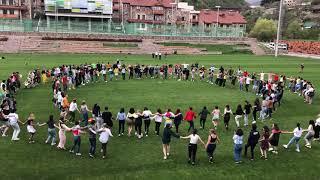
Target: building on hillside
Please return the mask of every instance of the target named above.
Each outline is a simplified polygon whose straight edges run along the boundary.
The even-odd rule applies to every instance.
[[[40,0],[33,0],[35,1],[27,0],[0,0],[0,19],[32,19],[33,17],[33,13],[36,4],[41,2]],[[43,4],[43,0],[42,1],[42,5]]]
[[[221,11],[205,10],[201,10],[199,16],[199,26],[202,27],[203,31],[208,32],[215,33],[217,37],[218,36],[223,36],[228,33],[228,31],[234,30],[234,33],[240,33],[236,35],[238,36],[243,36],[245,32],[246,27],[246,23],[247,23],[244,17],[237,11],[233,11],[231,10],[227,11],[223,10]]]

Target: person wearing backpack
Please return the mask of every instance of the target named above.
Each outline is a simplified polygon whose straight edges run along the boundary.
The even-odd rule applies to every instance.
[[[260,137],[260,133],[257,130],[257,126],[256,124],[252,124],[252,128],[249,135],[247,142],[247,144],[245,146],[245,150],[244,155],[247,156],[247,150],[249,146],[250,148],[251,154],[251,158],[249,159],[254,160],[254,150],[256,146],[258,143]]]

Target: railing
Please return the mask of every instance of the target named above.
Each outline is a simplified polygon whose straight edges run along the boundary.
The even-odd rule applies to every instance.
[[[66,21],[58,20],[60,21],[51,20],[50,23],[45,21],[41,21],[23,20],[8,20],[0,19],[0,32],[45,32],[68,33],[78,33],[101,34],[132,35],[167,36],[177,36],[200,37],[243,37],[245,33],[245,28],[237,26],[233,27],[218,27],[216,30],[216,27],[204,28],[200,26],[192,26],[180,25],[182,26],[174,25],[148,24],[140,23],[125,23],[123,26],[119,23],[115,23],[104,21],[92,21],[91,23],[79,21]]]

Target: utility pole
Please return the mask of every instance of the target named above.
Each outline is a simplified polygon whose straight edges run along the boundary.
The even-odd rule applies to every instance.
[[[279,15],[278,22],[277,33],[277,37],[275,47],[275,57],[278,57],[278,49],[280,36],[281,24],[282,12],[283,0],[280,0],[280,6]]]

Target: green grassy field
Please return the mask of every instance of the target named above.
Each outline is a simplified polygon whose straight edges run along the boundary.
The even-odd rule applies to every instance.
[[[108,159],[102,160],[100,154],[95,159],[91,159],[87,156],[89,147],[87,134],[82,136],[81,157],[77,157],[69,152],[61,151],[44,143],[47,133],[46,127],[37,127],[36,144],[28,144],[26,126],[20,126],[21,130],[19,143],[10,141],[12,130],[9,131],[9,137],[0,138],[0,179],[121,179],[279,179],[319,179],[319,170],[320,146],[318,142],[313,144],[313,149],[307,149],[303,147],[304,141],[300,139],[301,153],[296,153],[293,146],[288,151],[280,147],[278,155],[269,154],[269,161],[259,159],[260,153],[256,147],[256,160],[252,162],[247,159],[240,166],[233,163],[233,155],[232,130],[228,132],[221,126],[217,129],[222,142],[217,146],[214,165],[208,163],[205,149],[199,146],[196,166],[187,165],[187,140],[172,139],[172,150],[171,155],[168,160],[162,160],[161,138],[152,134],[139,140],[135,137],[113,137],[108,145]],[[145,79],[143,80],[121,80],[105,83],[89,84],[69,93],[69,99],[76,97],[79,101],[86,100],[90,107],[95,103],[99,103],[101,107],[108,105],[112,113],[116,114],[120,107],[140,109],[146,106],[154,112],[157,108],[165,109],[169,108],[173,109],[180,108],[185,112],[187,106],[193,106],[198,113],[205,104],[210,110],[217,104],[222,110],[226,104],[230,104],[234,111],[237,104],[244,104],[245,100],[253,101],[256,97],[253,93],[238,92],[237,87],[233,88],[228,81],[226,88],[222,88],[202,82],[180,82],[173,80]],[[162,61],[155,61],[149,56],[132,55],[128,56],[123,55],[43,54],[13,54],[11,55],[4,55],[7,59],[0,62],[0,79],[5,79],[13,71],[18,71],[24,75],[32,68],[50,67],[63,64],[78,64],[86,62],[113,62],[118,58],[123,60],[127,64],[196,63],[208,66],[212,64],[218,66],[222,65],[226,68],[230,66],[235,68],[241,66],[251,72],[273,72],[296,76],[300,75],[314,83],[317,89],[320,84],[318,76],[320,61],[288,57],[282,57],[275,59],[269,56],[252,56],[248,55],[226,56],[170,56]],[[302,98],[286,91],[283,101],[283,105],[274,114],[274,119],[265,123],[270,126],[272,122],[277,122],[282,130],[292,130],[299,121],[305,129],[309,120],[314,119],[319,112],[320,106],[317,95],[313,105],[304,104]],[[17,95],[18,111],[21,120],[25,121],[29,112],[34,112],[36,116],[36,121],[45,122],[50,114],[58,115],[51,102],[51,83],[31,89],[20,90]],[[200,136],[206,140],[209,128],[213,126],[207,119],[206,129],[199,131]],[[280,145],[287,143],[291,135],[282,134],[280,140]],[[300,62],[305,64],[305,73],[298,73]],[[72,136],[68,134],[66,147],[70,147],[72,143]],[[186,135],[187,123],[182,123],[182,135]],[[113,135],[117,135],[118,124],[114,123]],[[231,130],[235,128],[233,117],[230,122]],[[258,122],[258,128],[262,129],[263,123]],[[245,129],[245,138],[246,140],[249,129]],[[199,128],[199,118],[194,123]],[[154,129],[153,122],[150,130]],[[100,143],[97,148],[99,153]]]

